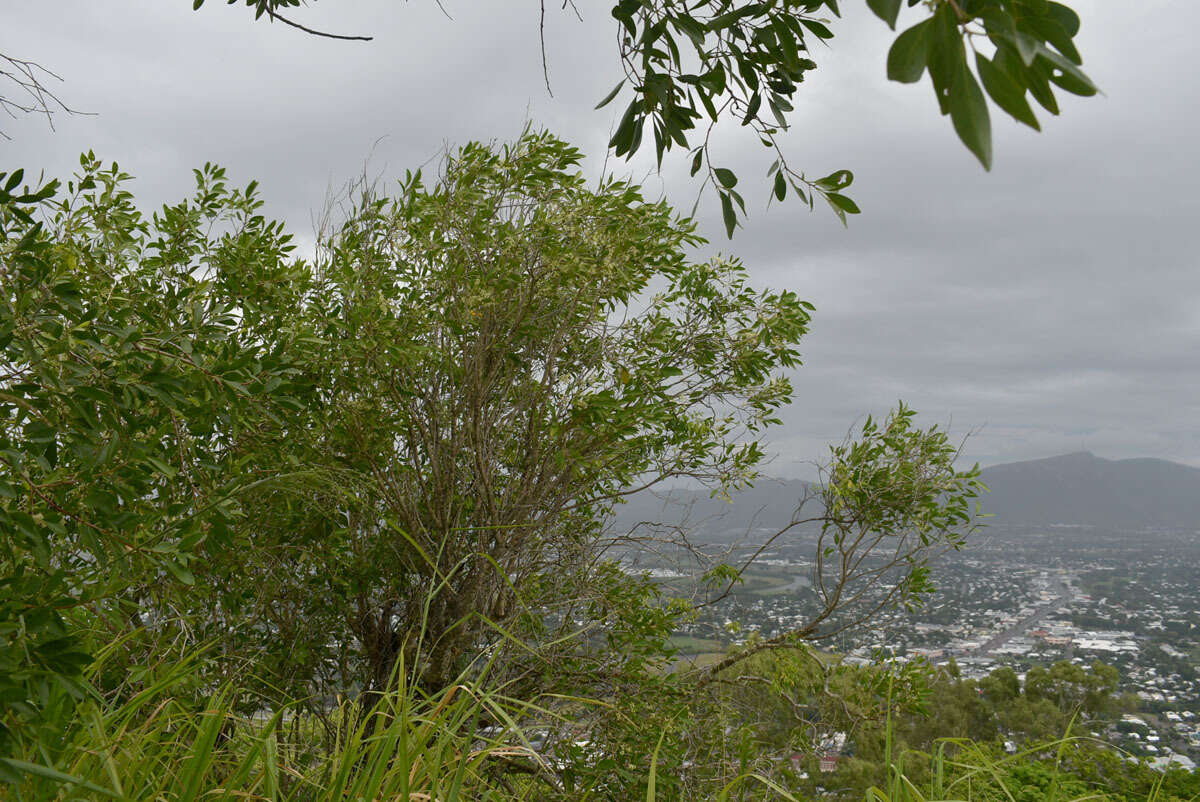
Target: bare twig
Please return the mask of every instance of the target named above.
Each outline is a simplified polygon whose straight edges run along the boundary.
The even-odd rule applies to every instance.
[[[16,85],[18,91],[15,98],[0,93],[0,108],[11,117],[15,118],[19,114],[35,113],[45,116],[50,127],[54,129],[53,115],[60,112],[71,114],[88,114],[68,107],[46,84],[46,80],[63,81],[60,76],[37,62],[16,58],[0,52],[0,77]],[[4,132],[0,130],[0,137],[10,139]]]
[[[293,21],[279,14],[275,11],[267,8],[266,13],[273,20],[281,22],[285,24],[315,36],[339,40],[352,41],[372,41],[374,37],[370,36],[348,35],[334,34],[313,29]]]
[[[545,24],[546,9],[545,0],[541,0],[540,6],[539,34],[541,53],[541,57],[544,81],[548,93],[552,98],[553,95],[548,74],[548,63],[546,51]]]

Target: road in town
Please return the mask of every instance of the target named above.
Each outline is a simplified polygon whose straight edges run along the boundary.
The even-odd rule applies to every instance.
[[[996,635],[983,644],[975,653],[981,655],[989,655],[1009,641],[1013,637],[1023,634],[1051,612],[1061,606],[1070,599],[1070,590],[1066,583],[1056,575],[1051,580],[1050,590],[1057,594],[1055,598],[1042,604],[1029,615],[1019,621],[1011,627]]]

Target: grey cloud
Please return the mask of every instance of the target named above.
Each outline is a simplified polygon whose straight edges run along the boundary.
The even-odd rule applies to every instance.
[[[857,4],[849,4],[832,48],[815,53],[821,66],[804,85],[787,153],[812,175],[848,166],[858,175],[852,194],[865,211],[845,230],[822,208],[811,215],[792,202],[765,209],[767,153],[737,129],[720,133],[719,158],[742,176],[752,217],[731,243],[725,241],[715,203],[701,203],[698,217],[714,251],[740,255],[758,282],[795,289],[818,306],[812,333],[803,345],[806,366],[795,373],[796,401],[771,439],[778,454],[771,472],[798,476],[865,413],[883,414],[899,397],[968,440],[965,456],[986,462],[1044,456],[1085,447],[1107,457],[1157,456],[1200,465],[1200,279],[1194,242],[1200,134],[1200,83],[1189,69],[1200,6],[1157,0],[1133,4],[1075,0],[1084,22],[1080,47],[1106,96],[1065,102],[1062,118],[1042,114],[1043,133],[1028,132],[993,110],[997,159],[989,175],[957,141],[926,85],[898,86],[883,79],[884,54],[893,34]],[[364,169],[392,176],[431,160],[447,143],[513,137],[528,118],[563,135],[588,152],[588,174],[598,174],[615,109],[591,110],[619,76],[606,3],[583,5],[584,24],[552,5],[547,18],[552,99],[543,87],[535,6],[449,3],[450,21],[431,3],[322,1],[294,13],[316,27],[377,36],[367,45],[316,40],[277,25],[251,24],[245,9],[212,1],[196,15],[185,0],[144,0],[110,3],[64,0],[6,8],[5,50],[39,58],[64,76],[63,98],[100,116],[61,118],[53,135],[37,120],[0,121],[14,140],[1,144],[7,166],[45,167],[50,174],[68,174],[79,151],[91,148],[137,175],[138,199],[155,204],[187,193],[191,168],[209,160],[224,164],[237,179],[260,179],[270,210],[306,237],[328,191]],[[662,193],[687,212],[696,191],[678,154],[658,174],[649,158],[606,165],[646,180],[648,194]]]

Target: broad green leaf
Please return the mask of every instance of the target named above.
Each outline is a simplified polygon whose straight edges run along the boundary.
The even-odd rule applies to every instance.
[[[1059,3],[1051,1],[1047,3],[1047,14],[1055,20],[1066,32],[1072,38],[1078,34],[1080,27],[1080,19],[1077,13],[1068,7]]]
[[[832,190],[844,189],[852,184],[853,180],[853,172],[843,169],[836,171],[813,182],[817,186],[823,189]]]
[[[942,4],[930,20],[928,60],[927,65],[941,114],[950,114],[950,93],[955,83],[959,81],[966,62],[963,35],[954,8],[949,4]]]
[[[836,193],[827,193],[826,197],[831,204],[837,208],[849,214],[859,214],[860,210],[856,203],[849,197]]]
[[[919,81],[926,68],[929,58],[930,38],[932,18],[917,24],[901,33],[890,48],[887,59],[887,75],[889,79],[903,83],[914,83]]]
[[[894,30],[897,18],[902,4],[902,0],[867,0],[868,7],[881,19],[888,24],[890,28]]]

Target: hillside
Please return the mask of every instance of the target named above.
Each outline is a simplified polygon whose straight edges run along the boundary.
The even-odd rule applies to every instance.
[[[991,466],[983,471],[982,478],[991,490],[983,500],[984,511],[995,515],[995,522],[1037,525],[1066,524],[1088,525],[1119,529],[1158,528],[1200,528],[1200,469],[1158,459],[1107,460],[1085,451],[1044,459]]]
[[[1043,459],[997,465],[984,469],[981,476],[991,491],[982,497],[982,511],[993,516],[989,523],[1046,526],[1057,524],[1095,526],[1113,529],[1172,528],[1200,528],[1200,469],[1158,459],[1107,460],[1085,451]],[[751,529],[777,529],[787,523],[809,484],[796,480],[765,479],[729,500],[712,497],[704,490],[675,490],[660,494],[641,493],[617,511],[616,524],[624,528],[645,520],[675,525],[685,521],[690,529],[701,534],[744,533]],[[809,514],[816,514],[815,502],[810,502]]]
[[[730,532],[741,534],[753,529],[778,529],[790,521],[810,484],[802,481],[765,478],[729,499],[711,496],[708,490],[675,490],[659,493],[641,492],[617,509],[615,526],[626,529],[641,523],[657,523],[667,525],[686,524],[689,530],[700,535],[719,535]],[[816,501],[810,501],[804,511],[810,515],[817,514]]]

